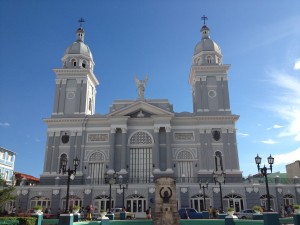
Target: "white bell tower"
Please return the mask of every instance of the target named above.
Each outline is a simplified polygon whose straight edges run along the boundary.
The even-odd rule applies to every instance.
[[[63,67],[59,69],[54,69],[56,76],[56,88],[54,105],[54,109],[52,115],[53,116],[83,115],[91,115],[95,114],[95,107],[96,87],[99,83],[94,73],[93,74],[94,63],[92,55],[88,46],[84,42],[84,35],[85,33],[82,24],[84,20],[80,19],[80,26],[77,30],[76,35],[76,41],[71,44],[66,50],[62,60]]]

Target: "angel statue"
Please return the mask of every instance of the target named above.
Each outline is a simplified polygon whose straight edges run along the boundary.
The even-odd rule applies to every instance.
[[[146,84],[148,79],[148,75],[147,74],[144,80],[139,80],[135,74],[135,80],[138,91],[139,99],[144,100],[144,95]]]

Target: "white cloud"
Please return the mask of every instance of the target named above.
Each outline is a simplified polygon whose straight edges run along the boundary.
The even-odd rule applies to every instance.
[[[10,124],[7,122],[2,123],[1,121],[0,126],[1,127],[10,127]]]
[[[250,134],[243,133],[239,133],[241,132],[237,133],[237,135],[244,137],[246,137]]]
[[[294,70],[299,70],[300,68],[300,59],[297,59],[294,65]]]
[[[283,126],[275,124],[274,126],[273,124],[273,128],[276,129],[282,128]]]
[[[277,142],[271,139],[269,139],[261,141],[262,143],[267,144],[276,144]]]
[[[300,125],[299,127],[300,121],[300,77],[294,77],[284,72],[274,71],[270,74],[272,78],[272,82],[280,88],[277,91],[278,95],[277,95],[273,104],[269,106],[269,109],[276,113],[280,117],[288,123],[282,131],[280,132],[279,137],[292,136],[296,141],[300,141]]]
[[[285,165],[296,161],[296,160],[300,160],[300,147],[295,150],[287,153],[274,155],[273,158],[274,156],[274,165],[276,162],[276,165],[283,164]]]

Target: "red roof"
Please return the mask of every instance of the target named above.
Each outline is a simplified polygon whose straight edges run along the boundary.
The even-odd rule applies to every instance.
[[[16,179],[20,179],[25,178],[28,180],[39,182],[40,180],[40,179],[30,175],[17,172],[13,173],[15,174]]]

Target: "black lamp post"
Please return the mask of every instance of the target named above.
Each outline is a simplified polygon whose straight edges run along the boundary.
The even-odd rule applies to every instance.
[[[223,204],[222,189],[222,183],[225,184],[225,176],[226,174],[222,171],[221,173],[217,173],[213,172],[213,177],[216,185],[217,182],[219,184],[220,194],[221,208],[220,210],[222,214],[223,210]]]
[[[205,185],[203,185],[200,180],[199,185],[200,189],[204,190],[203,191],[204,205],[204,210],[206,210],[206,198],[205,189],[208,189],[208,183],[207,181]]]
[[[271,206],[269,190],[267,174],[267,170],[270,170],[272,174],[272,166],[274,162],[274,158],[270,155],[267,159],[270,166],[270,168],[267,168],[264,164],[264,167],[260,168],[261,160],[261,156],[260,158],[258,154],[257,155],[255,158],[255,161],[257,165],[258,169],[258,173],[259,171],[265,178],[266,187],[267,197],[267,211],[270,212],[271,210]]]
[[[123,183],[123,178],[121,174],[119,177],[119,182],[120,190],[122,190],[123,198],[123,209],[125,209],[125,202],[124,204],[125,198],[125,190],[129,189],[128,188],[128,181],[125,183]]]
[[[105,183],[108,184],[109,184],[109,209],[108,213],[111,213],[112,199],[112,185],[116,183],[117,175],[116,173],[112,173],[112,174],[105,173]]]
[[[60,173],[65,174],[67,173],[68,177],[67,178],[67,189],[66,200],[66,204],[65,213],[69,213],[69,194],[70,182],[71,178],[73,180],[75,177],[78,165],[79,165],[80,160],[76,157],[73,161],[73,165],[74,169],[72,171],[70,168],[66,169],[68,160],[66,159],[68,158],[62,158],[61,163]]]

